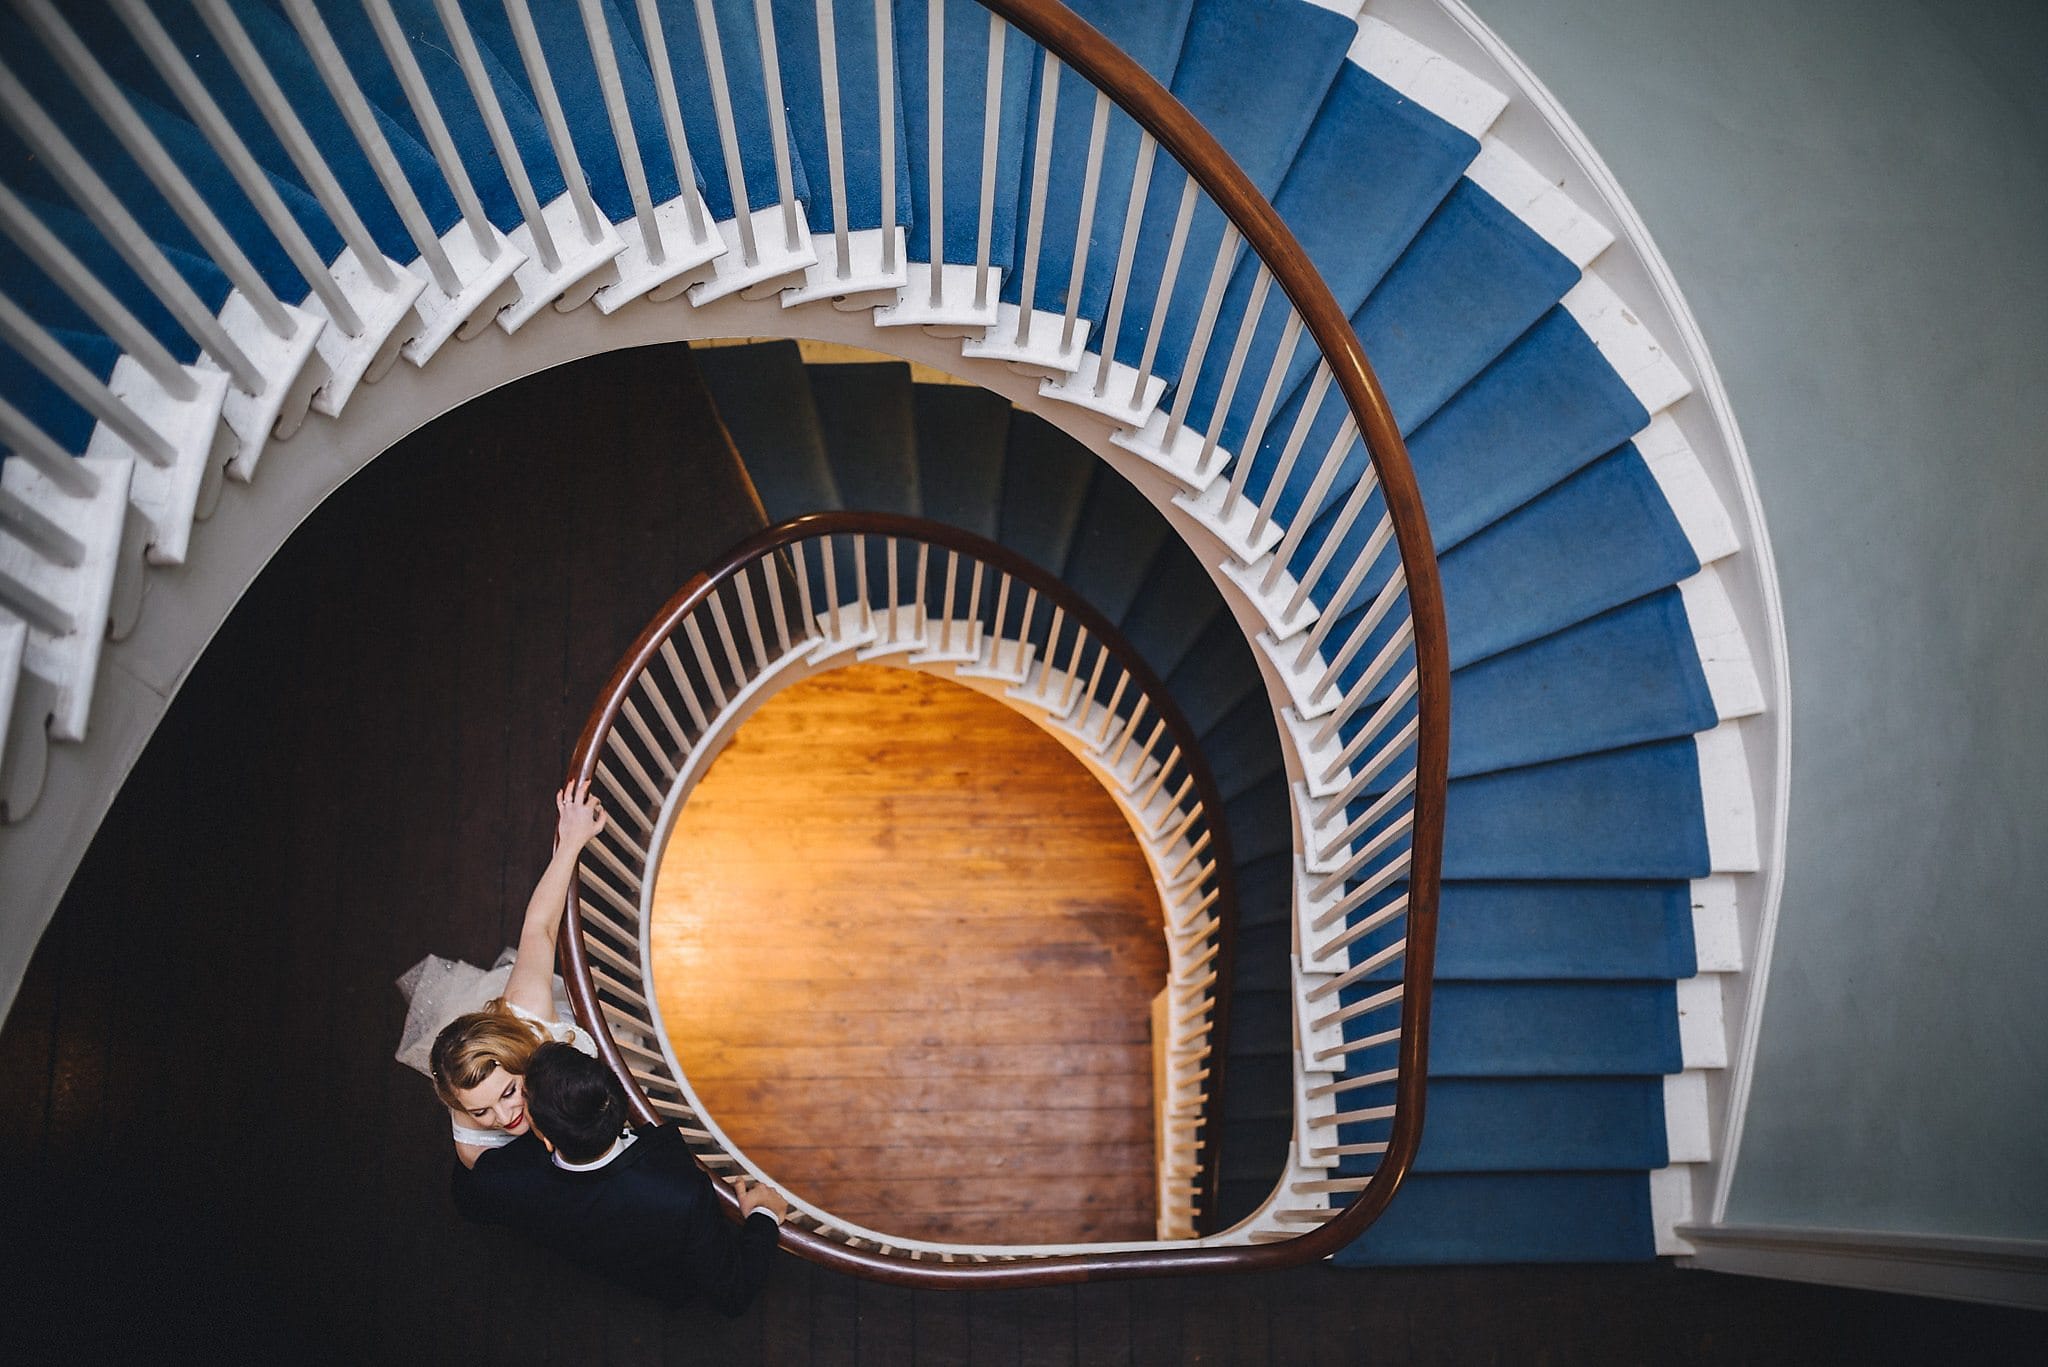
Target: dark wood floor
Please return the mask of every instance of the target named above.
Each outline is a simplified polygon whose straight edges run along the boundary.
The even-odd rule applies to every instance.
[[[685,360],[673,349],[606,357],[495,393],[380,460],[296,535],[204,657],[103,826],[0,1034],[0,1362],[729,1363],[1970,1362],[2033,1361],[2044,1323],[2009,1312],[1642,1267],[1292,1273],[991,1294],[902,1293],[782,1259],[763,1301],[742,1321],[655,1309],[497,1235],[462,1226],[446,1198],[446,1131],[423,1081],[390,1060],[403,1009],[391,980],[426,950],[483,960],[504,945],[546,852],[549,801],[588,701],[648,612],[749,520],[744,488],[721,464]]]

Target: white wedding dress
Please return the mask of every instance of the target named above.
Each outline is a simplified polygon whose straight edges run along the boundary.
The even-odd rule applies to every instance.
[[[508,947],[489,969],[429,954],[396,981],[409,1006],[395,1059],[425,1076],[431,1077],[430,1056],[433,1044],[444,1027],[459,1016],[482,1009],[490,1001],[502,997],[516,953]],[[576,1024],[562,980],[557,976],[551,980],[552,1020],[543,1019],[508,1003],[507,1008],[516,1016],[530,1023],[544,1039],[568,1044],[593,1057],[597,1054],[595,1039]],[[517,1137],[505,1131],[467,1127],[451,1117],[451,1128],[455,1141],[482,1147],[501,1147]]]

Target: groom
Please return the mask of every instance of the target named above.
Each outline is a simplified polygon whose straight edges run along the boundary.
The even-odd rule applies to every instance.
[[[630,1130],[624,1090],[604,1065],[567,1045],[549,1043],[535,1051],[524,1081],[533,1134],[482,1154],[472,1170],[456,1164],[451,1185],[458,1210],[471,1221],[512,1227],[603,1277],[671,1304],[701,1297],[726,1316],[739,1316],[766,1280],[788,1204],[772,1189],[750,1185],[739,1193],[743,1219],[737,1228],[721,1212],[711,1178],[699,1166],[672,1125]]]

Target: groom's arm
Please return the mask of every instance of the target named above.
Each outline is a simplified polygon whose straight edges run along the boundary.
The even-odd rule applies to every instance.
[[[677,1143],[679,1168],[674,1174],[679,1187],[687,1187],[687,1210],[678,1222],[683,1268],[689,1290],[703,1297],[722,1315],[733,1318],[742,1314],[768,1279],[779,1239],[779,1226],[773,1214],[757,1210],[736,1224],[724,1215],[712,1180]]]
[[[693,1279],[713,1307],[728,1319],[742,1314],[768,1279],[779,1239],[779,1226],[772,1216],[759,1211],[749,1215],[736,1226],[712,1201],[699,1222],[702,1227],[689,1257]]]

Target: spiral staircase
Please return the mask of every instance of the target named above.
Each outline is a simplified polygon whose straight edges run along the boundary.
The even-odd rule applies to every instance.
[[[1237,835],[1233,1059],[1288,1060],[1280,1085],[1228,1084],[1196,1127],[1271,1164],[1215,1181],[1228,1228],[1119,1252],[888,1249],[819,1217],[803,1232],[810,1255],[892,1280],[1019,1279],[1235,1266],[1332,1253],[1343,1263],[1615,1259],[1685,1252],[1682,1225],[1714,1216],[1773,896],[1782,778],[1770,571],[1733,426],[1675,289],[1602,168],[1538,85],[1455,3],[1109,2],[1049,5],[1038,1],[624,0],[120,0],[86,13],[20,0],[0,20],[0,442],[0,678],[10,983],[107,802],[212,629],[299,517],[401,434],[491,386],[589,352],[668,339],[810,337],[900,356],[982,387],[928,393],[896,367],[804,370],[789,346],[701,353],[722,412],[773,519],[843,507],[930,517],[1009,544],[1118,626],[1198,732]],[[1090,683],[1059,714],[1107,737],[1134,704]],[[840,619],[760,592],[791,648]],[[625,999],[585,973],[583,1008],[601,1020]],[[1004,632],[986,629],[966,665],[999,663]],[[614,1051],[659,1045],[615,1019]],[[621,747],[665,748],[642,715]],[[872,611],[871,583],[836,605]]]

